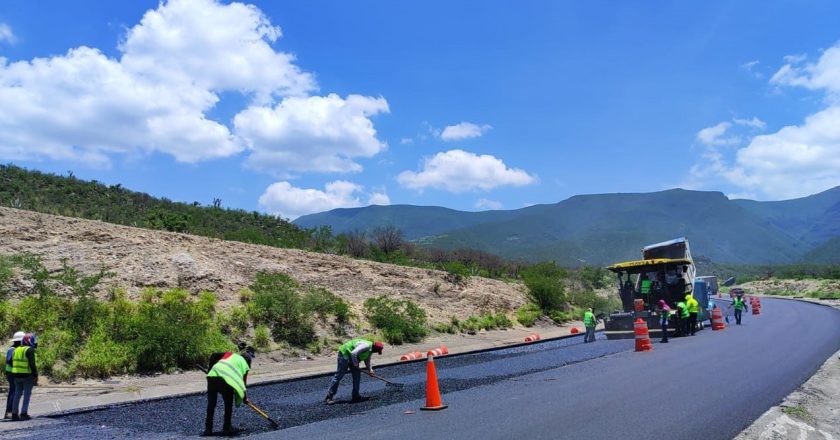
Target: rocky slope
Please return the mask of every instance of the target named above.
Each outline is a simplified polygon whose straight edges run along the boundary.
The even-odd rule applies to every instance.
[[[424,306],[433,321],[447,320],[451,316],[463,317],[488,311],[512,311],[526,302],[524,288],[518,284],[476,277],[472,277],[458,284],[447,281],[445,272],[377,263],[340,256],[233,242],[188,235],[121,226],[101,222],[55,216],[7,208],[0,208],[0,254],[11,255],[27,252],[41,255],[48,268],[57,270],[65,257],[72,266],[86,273],[95,272],[103,265],[115,274],[102,288],[113,285],[125,288],[131,297],[137,297],[145,287],[166,288],[181,287],[193,292],[208,290],[216,293],[223,308],[238,302],[238,291],[248,286],[258,271],[274,271],[286,273],[301,283],[326,288],[344,298],[358,310],[365,299],[383,294],[396,299],[410,299]]]

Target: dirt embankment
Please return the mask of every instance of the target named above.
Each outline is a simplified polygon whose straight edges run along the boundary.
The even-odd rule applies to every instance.
[[[801,280],[785,279],[769,279],[767,280],[754,281],[743,284],[742,286],[748,294],[771,295],[796,296],[832,296],[840,293],[840,280],[806,279]]]
[[[377,263],[340,256],[241,243],[188,235],[121,226],[95,221],[55,216],[7,208],[0,208],[0,254],[11,255],[27,252],[42,256],[48,269],[59,270],[62,258],[84,273],[94,273],[103,265],[116,275],[105,282],[100,293],[104,293],[107,286],[115,285],[126,289],[130,297],[136,298],[145,287],[164,288],[180,287],[195,292],[205,290],[215,292],[222,308],[235,304],[239,301],[238,292],[249,285],[258,271],[284,272],[301,283],[328,289],[347,300],[357,311],[366,298],[380,295],[416,301],[426,309],[432,321],[448,320],[451,315],[461,318],[489,311],[511,312],[526,302],[524,288],[519,284],[476,277],[471,277],[458,284],[447,281],[445,272]]]

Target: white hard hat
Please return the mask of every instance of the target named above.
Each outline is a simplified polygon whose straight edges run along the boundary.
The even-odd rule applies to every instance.
[[[18,331],[13,335],[12,342],[21,342],[25,334],[23,331]]]

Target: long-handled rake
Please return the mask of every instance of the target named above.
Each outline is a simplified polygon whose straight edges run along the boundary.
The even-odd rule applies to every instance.
[[[371,377],[378,379],[386,383],[386,387],[387,386],[393,387],[399,389],[404,388],[405,384],[393,382],[389,380],[375,374],[365,371],[365,373]]]

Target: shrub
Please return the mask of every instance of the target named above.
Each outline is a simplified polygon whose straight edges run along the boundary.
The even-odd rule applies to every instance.
[[[383,296],[367,299],[364,304],[369,322],[377,329],[381,330],[384,338],[391,344],[401,344],[405,342],[418,342],[427,335],[426,320],[426,312],[411,300],[393,300]]]
[[[264,324],[271,327],[273,338],[277,341],[286,341],[294,345],[303,346],[312,340],[315,336],[314,327],[300,295],[297,291],[299,285],[285,274],[277,273],[259,273],[251,287],[254,292],[254,297],[248,304],[249,312],[255,324]]]
[[[14,274],[11,261],[7,257],[0,255],[0,298],[4,297],[9,294],[9,289],[8,285]]]
[[[204,362],[211,352],[232,349],[232,344],[221,335],[204,303],[189,301],[187,291],[174,289],[161,294],[159,301],[147,301],[140,304],[134,324],[134,328],[137,338],[134,343],[139,371],[168,371],[178,367],[191,367],[197,362]]]
[[[308,312],[317,314],[323,322],[333,315],[338,323],[343,324],[349,320],[350,309],[348,304],[342,299],[328,290],[323,288],[311,288],[303,298],[303,307]]]
[[[523,272],[523,279],[528,291],[528,295],[529,299],[540,307],[545,312],[559,309],[566,304],[566,300],[564,290],[563,279],[566,275],[565,271],[559,268],[553,263],[540,263],[532,266]]]
[[[517,321],[522,325],[528,327],[532,326],[535,322],[542,314],[542,310],[536,304],[532,303],[528,303],[519,308],[516,313],[517,317]]]
[[[254,345],[258,350],[263,351],[267,351],[270,347],[271,340],[268,327],[264,325],[258,325],[254,330]]]
[[[131,373],[137,370],[137,361],[129,344],[119,344],[112,340],[105,330],[101,329],[93,334],[81,348],[74,358],[70,368],[71,372],[86,377],[105,378],[113,375]]]
[[[570,303],[584,310],[589,307],[593,308],[594,314],[603,313],[608,313],[621,308],[619,299],[612,297],[611,298],[603,297],[590,290],[586,290],[582,291],[574,291],[569,293],[568,298]]]

